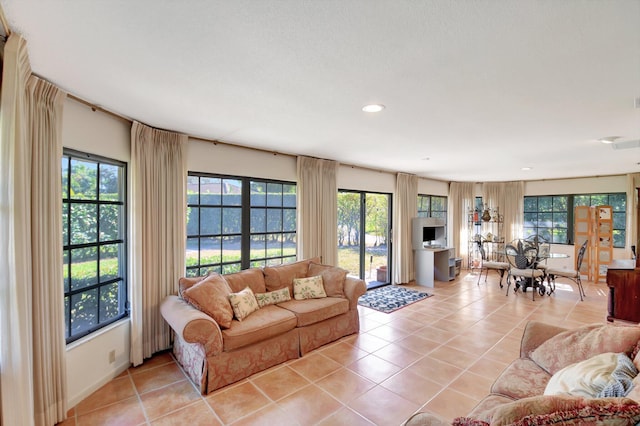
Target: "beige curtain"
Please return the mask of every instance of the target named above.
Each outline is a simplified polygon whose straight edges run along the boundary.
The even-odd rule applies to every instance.
[[[47,82],[32,75],[28,83],[29,130],[28,137],[32,147],[31,164],[31,238],[33,341],[33,365],[35,425],[53,425],[65,419],[67,394],[64,298],[62,263],[62,216],[61,166],[62,148],[62,124],[63,102],[67,94]]]
[[[330,265],[337,265],[338,258],[337,253],[337,190],[336,175],[338,162],[299,156],[297,160],[297,214],[298,226],[297,235],[298,243],[297,254],[299,259],[321,256],[323,263]]]
[[[159,310],[160,303],[167,295],[176,293],[178,279],[185,274],[186,204],[186,153],[187,135],[155,129],[134,121],[131,131],[132,222],[130,239],[132,243],[131,292],[131,362],[137,366],[155,353],[170,347],[170,328],[163,319]]]
[[[449,188],[447,220],[448,246],[455,247],[456,257],[463,258],[463,264],[468,264],[468,242],[469,240],[467,220],[467,213],[473,209],[475,200],[475,183],[471,182],[451,182]]]
[[[626,237],[626,248],[630,258],[631,254],[631,247],[632,245],[636,246],[636,255],[640,247],[637,247],[638,243],[637,214],[638,201],[637,190],[640,186],[640,173],[631,173],[627,175],[627,209],[626,230],[627,228]]]
[[[415,274],[414,261],[411,238],[412,234],[412,227],[411,222],[412,218],[417,216],[417,197],[418,177],[414,175],[399,173],[397,175],[394,207],[393,224],[393,271],[394,283],[399,284],[408,283],[415,279]]]
[[[32,318],[31,293],[31,238],[30,219],[31,211],[30,198],[31,190],[30,161],[31,151],[27,141],[27,126],[28,122],[26,84],[31,73],[26,42],[19,34],[12,33],[4,47],[0,109],[0,186],[0,210],[2,215],[0,219],[0,305],[0,373],[2,392],[2,424],[7,425],[34,425]]]
[[[482,191],[483,201],[488,207],[493,209],[498,208],[500,213],[504,218],[503,230],[506,243],[523,236],[524,195],[524,184],[521,180],[515,182],[492,182],[484,183]]]
[[[2,408],[2,423],[9,425],[54,425],[66,417],[66,352],[65,348],[62,271],[61,174],[60,162],[62,153],[61,130],[64,93],[48,83],[31,75],[26,41],[16,34],[12,34],[5,45],[0,106],[0,142],[1,146],[0,175],[0,201],[2,216],[0,220],[0,268],[1,272],[0,325]]]

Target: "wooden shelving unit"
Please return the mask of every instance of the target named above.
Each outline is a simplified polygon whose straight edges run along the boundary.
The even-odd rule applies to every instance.
[[[596,268],[594,278],[596,284],[601,279],[606,280],[608,265],[610,265],[613,258],[613,210],[612,206],[599,206],[595,208],[596,210],[596,217],[595,240],[596,245],[595,252],[595,262]]]
[[[577,206],[574,210],[574,250],[575,252],[574,259],[577,259],[579,250],[585,241],[589,241],[583,258],[583,262],[581,266],[581,275],[587,275],[589,281],[593,281],[593,272],[594,272],[592,256],[591,254],[593,243],[593,237],[594,229],[593,222],[594,209],[588,206]]]
[[[588,241],[587,249],[584,256],[580,274],[587,275],[589,280],[597,283],[601,279],[606,280],[607,270],[613,259],[613,210],[611,206],[604,205],[595,207],[583,206],[574,207],[574,240],[575,260],[577,258],[580,248],[585,241]]]

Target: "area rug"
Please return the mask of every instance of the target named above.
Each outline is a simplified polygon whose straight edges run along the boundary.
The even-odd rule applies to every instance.
[[[365,307],[371,308],[384,313],[390,313],[409,305],[432,296],[428,293],[397,286],[392,285],[369,290],[359,298],[358,304]]]

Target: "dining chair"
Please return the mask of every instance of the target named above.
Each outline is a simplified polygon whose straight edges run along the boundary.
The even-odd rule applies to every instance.
[[[486,283],[488,275],[489,270],[494,270],[498,272],[500,276],[500,283],[499,281],[500,288],[504,288],[503,287],[502,281],[505,274],[509,269],[509,262],[492,261],[488,260],[486,252],[481,243],[479,249],[481,255],[482,261],[480,269],[480,273],[478,279],[477,285],[480,285],[480,280],[482,276],[483,270],[485,273],[485,283]]]
[[[546,272],[549,279],[549,283],[553,282],[553,286],[555,289],[555,281],[556,277],[568,278],[573,281],[577,284],[580,296],[580,300],[583,301],[586,295],[581,281],[581,275],[580,271],[582,262],[587,248],[588,241],[585,241],[579,250],[578,255],[576,261],[576,270],[553,268],[547,268]]]
[[[514,292],[521,288],[525,293],[528,286],[532,288],[532,297],[535,301],[535,292],[538,291],[540,295],[544,295],[546,291],[544,284],[544,280],[545,274],[543,270],[537,268],[538,262],[538,247],[525,240],[519,239],[513,241],[505,246],[505,254],[510,265],[507,277],[507,291],[506,295],[508,296],[512,277],[514,282]]]

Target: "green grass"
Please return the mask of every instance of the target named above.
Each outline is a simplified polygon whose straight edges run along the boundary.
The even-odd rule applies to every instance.
[[[338,247],[338,266],[348,270],[352,275],[359,276],[360,262],[360,256],[359,247],[355,246],[353,247]],[[388,264],[387,256],[365,250],[365,272],[368,273],[370,268],[375,280],[375,270],[377,267],[384,266]],[[370,262],[370,256],[373,256],[373,262]]]

